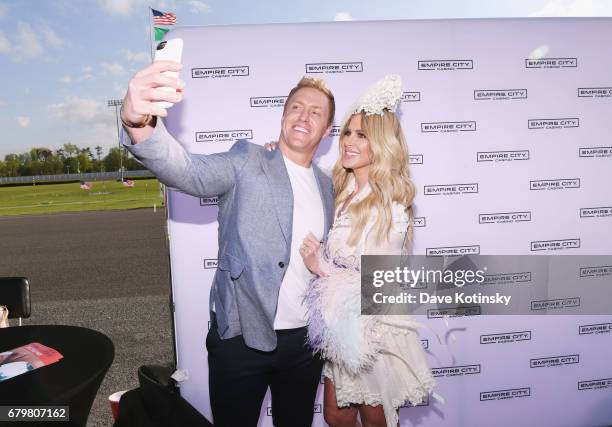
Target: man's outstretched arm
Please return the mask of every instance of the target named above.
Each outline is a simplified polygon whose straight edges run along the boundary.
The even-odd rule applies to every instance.
[[[179,79],[163,75],[163,71],[179,71],[181,64],[171,61],[156,61],[138,72],[129,83],[128,90],[123,102],[121,118],[124,123],[121,139],[124,146],[165,184],[197,197],[209,197],[223,194],[231,189],[235,181],[236,172],[248,157],[248,151],[235,146],[230,152],[210,155],[200,155],[188,153],[167,131],[159,117],[167,117],[167,111],[154,103],[158,101],[181,102],[184,85]],[[170,92],[159,89],[163,86],[175,88],[179,92]]]

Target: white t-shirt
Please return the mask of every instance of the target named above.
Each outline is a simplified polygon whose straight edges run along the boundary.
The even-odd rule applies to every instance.
[[[307,289],[312,274],[304,265],[299,249],[304,239],[309,232],[313,233],[318,240],[322,240],[324,231],[324,209],[318,186],[312,166],[307,168],[299,165],[284,157],[283,156],[290,180],[293,194],[293,213],[291,251],[291,258],[281,285],[278,300],[278,304],[274,324],[274,329],[289,329],[305,326],[307,322],[306,309],[302,303],[303,297]]]

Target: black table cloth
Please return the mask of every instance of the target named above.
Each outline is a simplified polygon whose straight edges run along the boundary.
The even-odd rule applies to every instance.
[[[59,325],[34,325],[18,327],[0,328],[0,352],[7,351],[33,342],[37,342],[57,350],[64,358],[57,362],[0,382],[0,405],[68,405],[70,409],[70,422],[53,422],[57,426],[85,426],[90,409],[99,387],[114,358],[114,347],[111,340],[102,333],[82,327]],[[33,425],[42,425],[46,423],[34,423],[18,422],[18,426]],[[10,425],[1,422],[0,425]]]

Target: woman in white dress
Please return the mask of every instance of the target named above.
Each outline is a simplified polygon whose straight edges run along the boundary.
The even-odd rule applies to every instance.
[[[360,311],[360,255],[400,255],[408,248],[412,234],[412,201],[416,192],[408,171],[408,153],[403,132],[395,111],[402,95],[399,76],[388,76],[375,85],[359,100],[342,127],[340,139],[340,157],[333,170],[333,180],[336,197],[335,221],[323,246],[310,234],[299,249],[306,265],[316,276],[305,298],[309,314],[309,342],[326,360],[323,372],[325,377],[324,418],[331,427],[358,426],[357,413],[365,426],[398,427],[398,409],[406,403],[419,404],[430,394],[435,384],[416,330],[418,325],[411,316],[361,316]]]

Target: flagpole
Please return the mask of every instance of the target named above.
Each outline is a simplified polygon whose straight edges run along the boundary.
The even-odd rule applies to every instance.
[[[150,29],[149,33],[150,39],[150,49],[151,57],[151,61],[152,63],[154,58],[153,49],[153,42],[152,35],[153,29],[151,24],[152,18],[151,18],[153,13],[152,10],[153,9],[149,6],[150,11],[149,9],[148,20]]]

